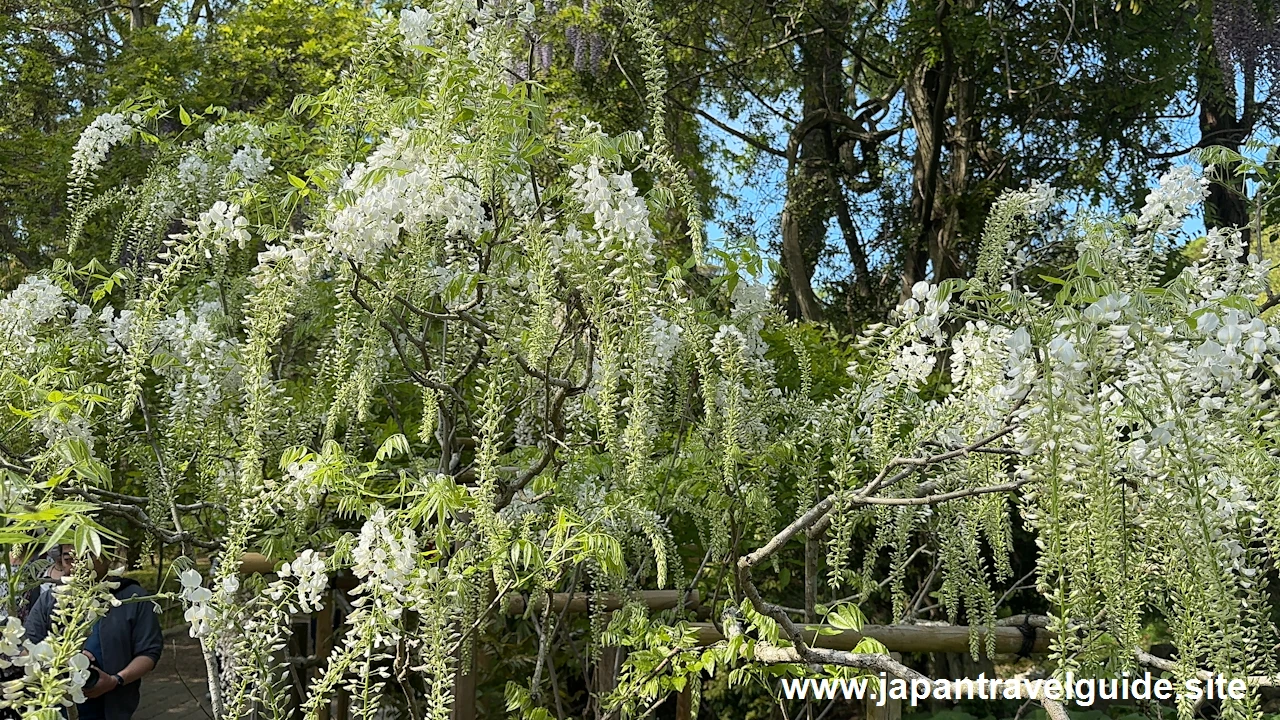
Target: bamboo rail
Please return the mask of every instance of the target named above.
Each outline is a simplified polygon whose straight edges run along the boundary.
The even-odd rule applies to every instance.
[[[837,634],[821,635],[814,631],[806,631],[806,641],[814,646],[840,650],[852,650],[864,636],[876,639],[893,652],[910,653],[969,653],[970,627],[957,625],[866,625],[861,632],[841,631]],[[552,612],[587,613],[593,607],[608,612],[616,611],[629,601],[638,600],[654,611],[668,610],[682,606],[693,609],[700,608],[700,597],[697,591],[686,592],[679,590],[643,590],[630,595],[606,594],[598,597],[586,592],[522,595],[512,595],[504,601],[504,611],[509,615],[522,615],[529,609],[540,611],[550,597]],[[1040,628],[1027,630],[1036,634],[1029,648],[1024,648],[1025,637],[1023,630],[1017,627],[976,628],[980,647],[985,647],[987,633],[994,633],[996,654],[1013,654],[1028,650],[1033,654],[1044,654],[1049,650],[1049,634]],[[274,573],[274,563],[260,553],[245,553],[241,559],[241,573]],[[698,631],[701,644],[710,645],[724,638],[712,623],[694,623]]]
[[[651,610],[657,611],[673,609],[682,605],[687,608],[696,609],[700,606],[700,597],[697,591],[686,592],[675,590],[647,590],[636,592],[634,596],[611,594],[597,596],[584,592],[550,594],[552,612],[566,611],[572,613],[587,613],[594,606],[597,610],[616,611],[634,598],[639,600]],[[522,615],[531,604],[534,611],[543,610],[547,598],[547,594],[534,594],[531,600],[522,595],[513,595],[506,599],[505,610],[508,615]]]
[[[804,631],[804,641],[814,647],[850,651],[865,637],[876,639],[897,657],[902,653],[969,653],[971,627],[954,625],[864,625],[859,632],[809,624]],[[552,612],[582,614],[593,610],[614,612],[630,602],[640,602],[653,612],[678,608],[699,609],[701,599],[697,591],[665,590],[645,590],[628,594],[556,593],[514,594],[504,599],[501,611],[510,616],[524,615],[527,611],[541,612],[550,601]],[[999,626],[974,629],[980,651],[985,652],[988,633],[994,635],[995,654],[1043,654],[1049,652],[1050,636],[1043,628]],[[466,720],[475,716],[475,669],[460,669],[455,688],[455,719]],[[317,615],[315,653],[317,657],[327,656],[333,644],[333,595],[328,595],[324,606]],[[240,573],[275,573],[275,562],[258,553],[246,553],[241,556]],[[710,645],[725,639],[713,623],[697,622],[691,625],[697,630],[699,645]],[[346,697],[339,697],[335,703],[334,720],[344,720],[347,716]],[[338,593],[346,589],[352,578],[336,578],[333,587]],[[676,705],[688,713],[688,699],[682,695]],[[877,720],[897,720],[892,709],[885,709],[891,715]],[[609,686],[611,677],[601,677],[602,685]]]
[[[844,630],[837,634],[821,635],[812,630],[805,630],[805,641],[812,646],[851,652],[863,637],[870,637],[880,642],[893,653],[970,653],[970,627],[954,625],[864,625],[860,632]],[[1023,631],[1016,627],[976,628],[980,649],[985,649],[986,636],[989,631],[995,635],[995,649],[997,654],[1015,654],[1023,651],[1024,637]],[[711,623],[695,623],[701,645],[710,645],[725,638]],[[1032,628],[1035,636],[1030,648],[1030,654],[1043,654],[1049,651],[1050,635],[1041,628]]]

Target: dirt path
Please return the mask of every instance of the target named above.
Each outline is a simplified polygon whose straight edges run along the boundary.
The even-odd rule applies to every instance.
[[[145,677],[141,690],[141,703],[132,720],[208,720],[213,716],[208,712],[206,674],[198,643],[183,631],[166,637],[164,650],[159,664],[156,669]]]

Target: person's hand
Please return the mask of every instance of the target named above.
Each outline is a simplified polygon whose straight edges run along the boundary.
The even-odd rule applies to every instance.
[[[85,697],[90,699],[99,697],[117,688],[118,684],[114,677],[106,673],[99,668],[95,667],[90,669],[98,674],[98,680],[91,688],[87,688],[84,692]]]

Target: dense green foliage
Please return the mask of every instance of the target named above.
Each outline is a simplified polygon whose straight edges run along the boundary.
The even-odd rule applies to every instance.
[[[57,251],[66,251],[67,210],[64,205],[66,176],[72,145],[89,121],[103,110],[131,98],[162,97],[169,105],[279,117],[298,94],[317,93],[334,83],[369,21],[358,3],[335,0],[258,0],[248,3],[147,3],[136,23],[126,5],[103,11],[98,3],[63,0],[32,2],[16,0],[0,5],[0,89],[7,101],[0,105],[0,248],[7,254],[3,283],[11,288],[26,272],[47,266]],[[92,247],[78,257],[85,259],[101,254],[107,248]],[[166,124],[167,131],[175,128],[176,118]]]

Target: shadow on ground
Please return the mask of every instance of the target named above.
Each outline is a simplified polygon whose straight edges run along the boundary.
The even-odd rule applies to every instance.
[[[141,703],[132,720],[208,720],[212,717],[207,700],[206,673],[198,642],[187,635],[185,631],[165,637],[165,645],[161,660],[156,669],[145,677],[141,689]]]

